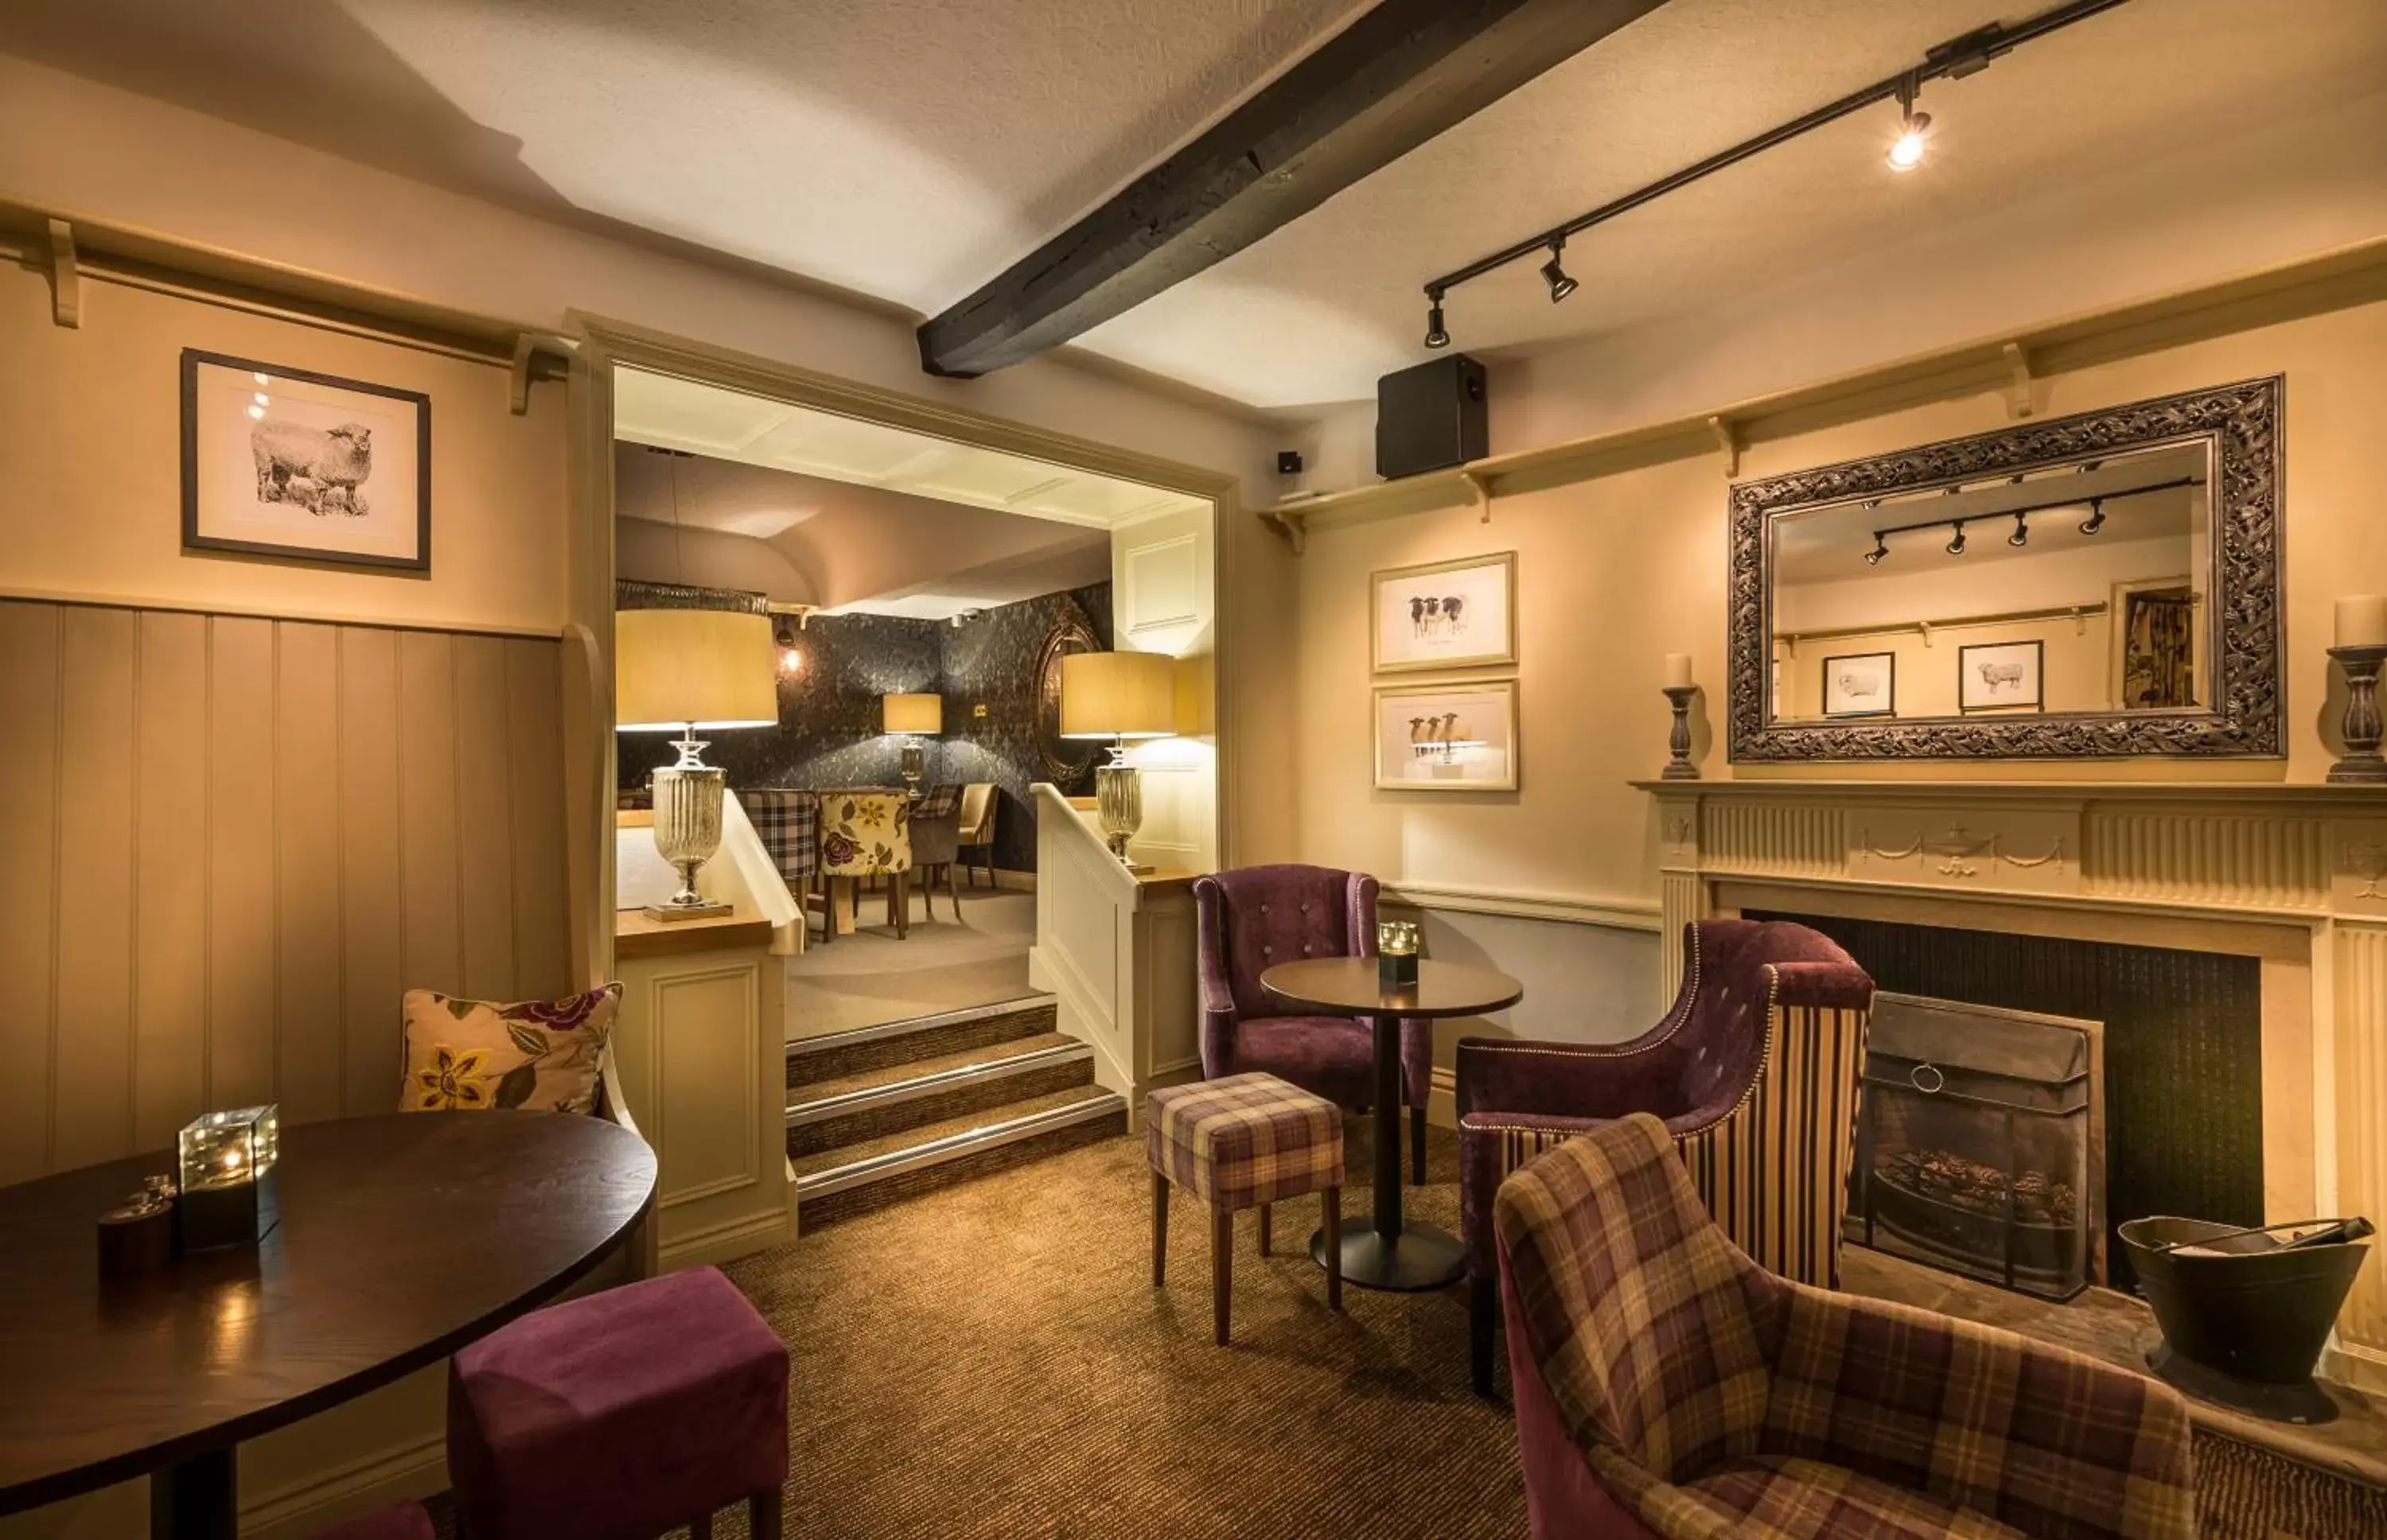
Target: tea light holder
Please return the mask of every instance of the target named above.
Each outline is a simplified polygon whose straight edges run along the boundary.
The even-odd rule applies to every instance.
[[[1379,921],[1377,930],[1380,989],[1389,991],[1409,989],[1417,984],[1419,974],[1419,928],[1416,923],[1406,921]]]
[[[99,1273],[103,1280],[125,1279],[160,1270],[171,1262],[173,1252],[175,1199],[173,1178],[155,1175],[145,1180],[144,1190],[130,1195],[120,1205],[100,1216],[97,1231]]]
[[[269,1105],[207,1114],[183,1128],[179,1136],[179,1196],[174,1209],[179,1250],[189,1252],[258,1243],[277,1222],[278,1106]]]

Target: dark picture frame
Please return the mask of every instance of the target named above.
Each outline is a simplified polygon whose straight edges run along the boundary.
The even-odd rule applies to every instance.
[[[1961,645],[1958,650],[1958,704],[1960,712],[1969,714],[2045,710],[2045,642],[2040,638]],[[1975,704],[1970,701],[1977,676],[1976,653],[2005,651],[2027,649],[2032,653],[2030,678],[2032,688],[2030,699],[1996,700]],[[1984,681],[1983,689],[1995,688]]]
[[[1823,659],[1819,677],[1818,710],[1825,717],[1837,720],[1868,717],[1891,716],[1896,715],[1896,652],[1877,650],[1863,653],[1831,655]],[[1835,711],[1831,709],[1832,666],[1838,663],[1876,659],[1886,661],[1887,701],[1879,708]]]
[[[187,550],[223,552],[326,565],[429,574],[431,568],[431,401],[426,393],[194,348],[184,348],[180,361],[180,426],[183,547]],[[208,489],[201,486],[201,422],[200,374],[203,368],[218,368],[412,406],[414,496],[413,551],[398,556],[382,551],[291,544],[233,536],[208,528],[212,510],[205,506]]]

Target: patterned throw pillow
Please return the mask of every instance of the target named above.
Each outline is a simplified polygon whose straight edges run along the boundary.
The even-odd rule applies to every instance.
[[[594,1113],[602,1061],[625,986],[616,982],[558,1001],[504,1004],[456,998],[421,989],[404,995],[405,1055],[401,1111],[515,1109]]]

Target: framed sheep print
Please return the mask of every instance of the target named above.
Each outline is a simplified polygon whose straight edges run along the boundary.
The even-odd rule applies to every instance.
[[[2033,640],[1964,646],[1959,649],[1959,707],[1962,712],[2043,709],[2043,641]]]
[[[1896,653],[1881,651],[1858,654],[1828,656],[1823,660],[1821,697],[1825,717],[1895,715]]]
[[[1518,653],[1515,612],[1515,553],[1510,551],[1452,562],[1378,571],[1371,574],[1371,665],[1376,673],[1484,666],[1514,666]]]
[[[186,348],[181,358],[183,542],[186,549],[217,550],[327,563],[428,573],[430,565],[430,401],[423,394]]]
[[[1503,679],[1480,682],[1374,688],[1375,788],[1394,790],[1513,791],[1518,789],[1517,681]]]

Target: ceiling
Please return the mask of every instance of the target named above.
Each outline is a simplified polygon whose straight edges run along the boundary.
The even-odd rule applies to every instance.
[[[234,6],[179,0],[81,0],[77,5],[0,6],[0,49],[436,183],[581,223],[761,262],[922,315],[954,303],[1206,125],[1361,8],[1357,0],[1020,0],[998,6],[958,0],[251,0]],[[1583,291],[1552,307],[1527,262],[1453,291],[1448,321],[1461,348],[1495,360],[1598,340],[1783,285],[1853,254],[1906,251],[1937,261],[1934,234],[2085,178],[2111,185],[2059,232],[2084,265],[2108,261],[2184,195],[2217,210],[2262,190],[2183,171],[2257,124],[2295,161],[2328,162],[2344,179],[2387,179],[2372,145],[2387,138],[2387,6],[2377,0],[2294,0],[2291,11],[2233,0],[2136,0],[1925,94],[1937,125],[1929,161],[1904,177],[1882,167],[1890,108],[1840,122],[1578,238],[1566,256]],[[1084,348],[1244,402],[1278,410],[1368,397],[1379,373],[1421,360],[1421,282],[1914,61],[1930,44],[2040,6],[2006,0],[1674,0],[1253,246],[1080,340]]]

